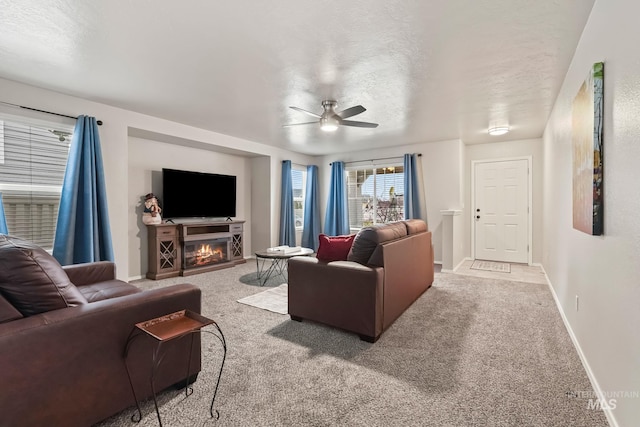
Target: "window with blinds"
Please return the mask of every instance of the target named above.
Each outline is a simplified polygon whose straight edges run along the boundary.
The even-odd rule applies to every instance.
[[[383,167],[369,167],[347,168],[347,183],[349,216],[350,228],[357,229],[375,224],[391,222],[404,219],[404,206],[403,202],[404,192],[404,172],[402,164]]]
[[[295,227],[298,229],[302,229],[304,222],[304,210],[306,186],[306,168],[297,165],[293,165],[291,170],[292,178],[293,195],[294,203],[294,207]]]
[[[9,234],[31,241],[48,250],[52,250],[62,185],[71,139],[70,128],[56,134],[45,127],[6,121],[0,121],[1,130],[0,137],[0,192],[3,198],[4,208]],[[55,125],[58,129],[61,125]]]

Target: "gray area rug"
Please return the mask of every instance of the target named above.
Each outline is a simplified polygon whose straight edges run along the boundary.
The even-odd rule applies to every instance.
[[[442,273],[436,274],[434,285],[424,294],[373,344],[362,341],[355,335],[310,322],[295,322],[284,316],[235,302],[263,289],[256,284],[244,283],[239,279],[255,271],[255,262],[232,268],[183,278],[134,282],[142,288],[154,288],[180,282],[190,282],[200,287],[203,293],[203,314],[218,322],[227,339],[228,353],[215,406],[220,412],[220,420],[210,419],[208,410],[222,353],[219,342],[209,334],[202,334],[203,370],[194,386],[194,393],[185,400],[183,392],[173,390],[162,393],[159,398],[164,426],[537,426],[608,426],[602,411],[588,409],[588,400],[580,397],[592,392],[591,386],[546,285],[481,278]],[[131,427],[132,408],[102,422],[100,426]],[[153,403],[145,401],[141,426],[157,426]]]
[[[509,263],[496,262],[488,261],[475,260],[471,266],[471,269],[487,271],[498,272],[510,273],[511,267]]]
[[[288,286],[286,283],[277,287],[268,289],[260,293],[239,299],[237,302],[262,309],[281,314],[288,314]]]
[[[257,268],[256,263],[249,260],[238,280],[244,284],[248,285],[262,287],[263,289],[278,286],[288,281],[286,275],[272,274],[263,285],[264,278],[259,278],[256,270]],[[266,260],[267,267],[263,265],[263,268],[268,268],[268,264],[270,261]]]

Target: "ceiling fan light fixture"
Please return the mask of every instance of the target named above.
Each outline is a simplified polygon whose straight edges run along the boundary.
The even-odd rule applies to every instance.
[[[338,112],[334,111],[338,103],[334,100],[322,100],[323,113],[320,115],[291,105],[290,108],[314,117],[318,119],[317,121],[287,124],[282,127],[289,127],[305,125],[319,124],[322,131],[327,132],[335,132],[341,126],[346,126],[364,128],[375,128],[379,125],[377,123],[349,120],[344,120],[367,111],[363,106],[357,105]]]
[[[493,127],[488,129],[488,134],[494,136],[498,136],[503,135],[509,132],[509,127],[504,126],[502,127]]]
[[[325,125],[321,125],[321,130],[325,132],[333,132],[337,130],[338,128],[338,126],[333,124],[323,124]]]
[[[320,127],[322,131],[327,132],[333,132],[337,130],[338,128],[338,121],[331,117],[327,118],[322,117],[320,121]]]

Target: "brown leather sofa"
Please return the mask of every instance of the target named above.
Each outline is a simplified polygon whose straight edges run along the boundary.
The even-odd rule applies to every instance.
[[[0,235],[0,426],[89,426],[135,404],[123,357],[125,345],[135,323],[184,309],[200,313],[201,293],[199,288],[186,284],[145,291],[115,278],[115,265],[109,261],[61,267],[51,256],[38,247],[11,237]],[[163,345],[164,358],[155,378],[156,390],[161,390],[189,378],[193,380],[200,370],[200,339],[196,334],[189,373],[187,373],[191,339],[171,341]],[[150,376],[152,351],[156,343],[152,338],[142,335],[131,344],[127,361],[137,395],[141,399],[151,396]]]
[[[362,228],[356,236],[346,261],[325,262],[311,257],[293,257],[288,264],[288,302],[289,314],[293,320],[310,320],[357,333],[363,340],[375,342],[386,329],[423,293],[430,287],[434,278],[432,236],[423,220],[407,220],[379,226]]]

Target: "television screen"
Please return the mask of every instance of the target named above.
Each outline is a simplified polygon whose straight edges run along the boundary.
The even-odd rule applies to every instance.
[[[163,218],[211,217],[216,218],[234,217],[236,213],[236,176],[195,172],[163,168],[163,194],[161,200],[162,214]]]

